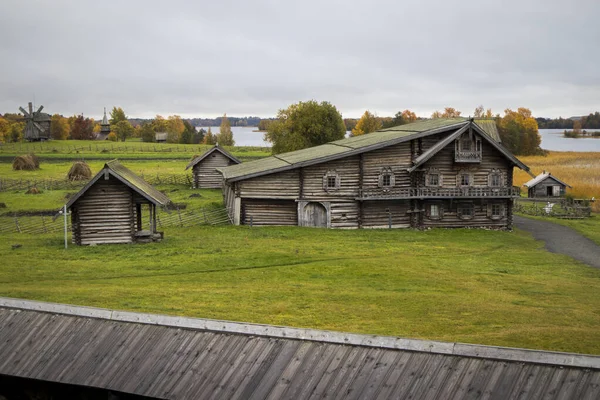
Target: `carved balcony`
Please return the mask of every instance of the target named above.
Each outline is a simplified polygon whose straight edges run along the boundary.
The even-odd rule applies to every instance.
[[[361,190],[358,200],[397,199],[434,199],[469,198],[473,199],[478,198],[515,198],[520,197],[521,189],[518,187],[470,187],[456,187],[450,188],[430,187],[396,188],[381,188],[365,189]]]
[[[456,150],[455,153],[455,162],[466,163],[480,163],[482,159],[482,155],[481,151],[476,151]]]

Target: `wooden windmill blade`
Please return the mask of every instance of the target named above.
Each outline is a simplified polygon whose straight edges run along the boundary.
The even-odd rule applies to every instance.
[[[36,114],[42,113],[40,112],[42,111],[44,107],[42,104],[36,112]]]
[[[33,126],[35,126],[39,133],[40,132],[44,132],[44,128],[40,126],[37,122],[33,121],[32,122]]]
[[[31,118],[31,116],[23,107],[19,107],[19,109],[23,114],[25,118]]]

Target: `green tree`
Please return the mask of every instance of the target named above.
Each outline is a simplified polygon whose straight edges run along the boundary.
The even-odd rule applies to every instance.
[[[397,112],[393,118],[387,118],[382,120],[383,124],[382,123],[382,128],[387,128],[395,126],[398,126],[413,122],[417,120],[417,117],[415,113],[407,109],[406,110]]]
[[[121,107],[113,107],[112,111],[110,113],[110,119],[109,121],[110,125],[115,125],[119,122],[123,121],[127,121],[127,118],[124,111]]]
[[[352,131],[352,136],[357,136],[370,133],[381,129],[382,125],[381,121],[373,114],[369,110],[365,111],[365,112],[357,123],[355,127]]]
[[[268,127],[268,125],[273,121],[270,119],[261,119],[259,123],[258,124],[258,130],[261,131],[267,131]]]
[[[51,125],[50,129],[51,137],[56,140],[67,140],[69,133],[69,125],[67,119],[58,114],[54,114],[51,118]]]
[[[196,132],[194,127],[190,124],[188,120],[183,120],[184,128],[184,130],[181,135],[179,143],[184,144],[192,144],[195,132]]]
[[[15,122],[15,123],[10,124],[10,127],[8,131],[8,136],[10,141],[13,142],[18,142],[22,140],[24,131],[25,125],[24,123]]]
[[[140,135],[143,142],[154,142],[155,140],[155,133],[152,126],[152,123],[145,123],[141,126],[140,131]]]
[[[133,136],[134,130],[133,126],[126,120],[123,120],[118,122],[114,125],[115,126],[111,125],[111,131],[115,132],[119,140],[123,141],[123,142],[128,138],[132,136]]]
[[[192,143],[195,144],[203,143],[205,138],[206,132],[205,130],[201,128],[201,129],[197,131],[195,130],[192,140]]]
[[[226,146],[232,146],[236,143],[233,138],[233,134],[231,128],[230,123],[225,113],[221,121],[220,130],[216,137],[216,141],[219,145]]]
[[[88,118],[84,118],[82,114],[78,116],[74,117],[72,124],[70,135],[71,139],[76,140],[90,140],[94,139],[93,126],[93,121]]]
[[[204,138],[204,143],[208,145],[215,145],[216,143],[216,138],[214,134],[212,133],[211,128],[212,127],[208,127],[208,130]]]
[[[328,102],[320,102],[311,100],[290,105],[288,108],[279,110],[277,117],[269,126],[263,138],[273,144],[272,150],[274,154],[306,148],[322,144],[343,138],[346,131],[342,116],[334,106]]]
[[[9,134],[10,124],[7,120],[2,117],[0,117],[0,141],[4,142],[8,142],[9,140]]]
[[[167,121],[160,115],[156,115],[155,119],[151,122],[153,130],[158,133],[167,132]]]
[[[541,153],[540,145],[541,143],[541,138],[538,132],[538,126],[537,121],[533,118],[530,110],[526,108],[520,108],[516,111],[509,109],[505,109],[505,115],[497,121],[498,128],[503,145],[509,149],[513,153],[517,155],[532,155]]]

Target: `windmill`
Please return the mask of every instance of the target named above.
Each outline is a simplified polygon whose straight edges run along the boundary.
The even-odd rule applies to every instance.
[[[19,110],[23,113],[26,123],[24,135],[25,139],[29,141],[33,141],[48,140],[50,137],[50,127],[51,119],[48,113],[42,113],[43,106],[40,106],[38,110],[33,113],[33,107],[31,102],[28,103],[29,113],[23,108],[19,106]]]

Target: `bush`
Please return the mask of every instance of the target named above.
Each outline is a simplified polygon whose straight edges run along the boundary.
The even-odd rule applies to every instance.
[[[107,135],[107,140],[114,142],[116,142],[118,138],[117,137],[116,133],[114,132],[110,132],[108,136]]]
[[[32,170],[39,169],[39,158],[32,154],[27,155],[17,156],[14,160],[12,166],[13,170]]]
[[[87,163],[79,161],[74,162],[67,175],[68,179],[72,181],[81,180],[88,180],[91,178],[92,174],[91,170]]]

